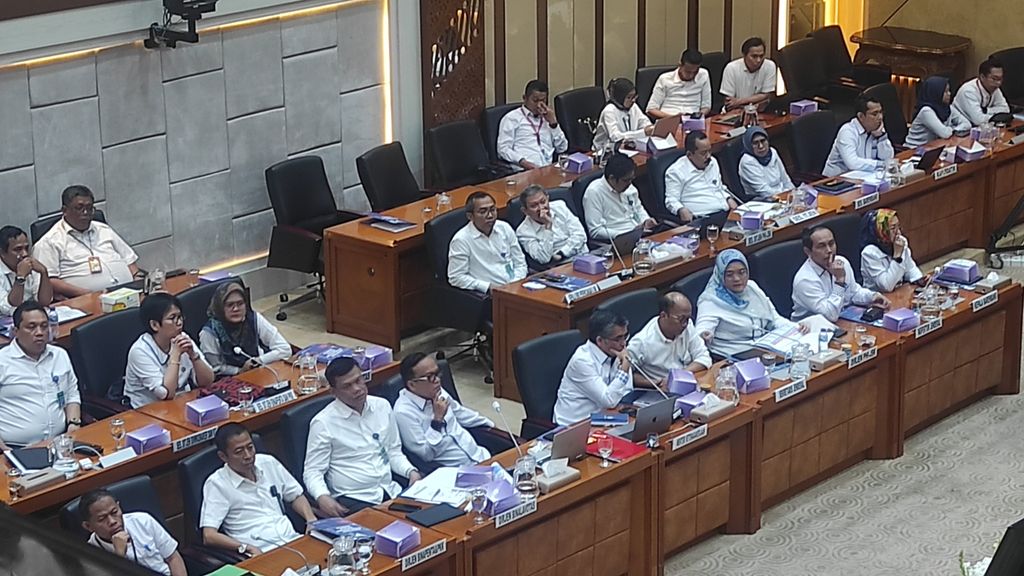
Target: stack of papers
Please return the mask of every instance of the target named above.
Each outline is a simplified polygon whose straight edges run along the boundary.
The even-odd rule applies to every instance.
[[[404,491],[400,496],[425,503],[436,504],[446,503],[458,507],[471,498],[470,490],[455,487],[459,467],[440,467]],[[503,479],[513,485],[513,480],[506,470],[497,463],[492,463],[490,467],[494,480]]]
[[[807,344],[813,353],[818,350],[820,331],[823,329],[833,331],[839,328],[820,315],[813,315],[799,322],[810,328],[807,334],[801,334],[797,326],[778,327],[754,342],[754,347],[771,351],[786,357],[791,351],[793,346],[799,343]]]
[[[860,181],[871,180],[876,180],[874,171],[853,170],[848,172],[840,175],[843,178]]]

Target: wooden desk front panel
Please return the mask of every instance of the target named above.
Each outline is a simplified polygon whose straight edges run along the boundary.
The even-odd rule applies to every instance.
[[[521,403],[521,397],[516,382],[511,358],[513,349],[519,344],[544,335],[574,328],[571,310],[539,307],[526,300],[510,297],[505,292],[494,291],[492,304],[494,332],[494,397],[510,399]],[[557,386],[559,382],[553,382],[552,386]]]
[[[1024,195],[1024,146],[1016,146],[1011,149],[997,154],[996,159],[991,209],[988,216],[987,231],[984,240],[988,241],[988,236],[998,228],[1008,216],[1017,203]]]
[[[667,462],[662,473],[663,547],[665,555],[670,554],[701,537],[715,531],[729,521],[731,501],[730,471],[732,466],[732,449],[730,439],[725,438],[695,453]]]
[[[921,262],[943,255],[955,249],[969,245],[972,238],[972,230],[978,227],[982,212],[985,171],[974,171],[972,176],[965,176],[951,182],[930,183],[926,192],[913,195],[905,200],[887,204],[884,194],[879,204],[869,207],[865,210],[887,205],[898,212],[903,234],[910,240],[915,260]]]

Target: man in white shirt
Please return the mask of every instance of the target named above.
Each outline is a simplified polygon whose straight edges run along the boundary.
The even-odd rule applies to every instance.
[[[493,197],[483,191],[475,191],[468,197],[465,207],[468,223],[454,235],[449,246],[448,265],[448,280],[452,286],[481,293],[489,293],[492,287],[520,280],[528,274],[525,258],[515,233],[509,224],[497,218],[497,210]]]
[[[849,262],[842,256],[838,254],[833,232],[828,226],[816,225],[804,229],[802,235],[803,249],[807,259],[794,276],[792,292],[793,309],[792,320],[797,321],[812,315],[819,314],[831,322],[837,321],[843,309],[851,304],[864,306],[871,305],[886,309],[890,306],[888,299],[881,294],[861,287],[857,282]]]
[[[588,186],[583,197],[583,211],[592,240],[609,241],[620,235],[641,227],[647,232],[657,226],[657,221],[648,214],[639,198],[639,193],[633,184],[635,176],[635,166],[632,159],[617,152],[607,161],[603,177],[594,179]]]
[[[91,533],[88,542],[92,545],[131,561],[154,572],[168,576],[187,576],[185,564],[178,550],[178,543],[155,518],[145,512],[122,512],[120,504],[108,490],[102,489],[88,492],[82,496],[79,502],[79,515],[84,529]]]
[[[425,461],[440,466],[453,467],[476,464],[491,457],[489,451],[478,445],[467,429],[478,427],[493,427],[494,423],[477,412],[462,405],[442,388],[442,373],[434,358],[421,352],[415,352],[402,359],[400,370],[405,385],[394,404],[394,413],[404,449]]]
[[[894,156],[894,149],[884,128],[882,104],[873,97],[859,96],[855,102],[856,116],[839,129],[834,143],[823,170],[823,176],[834,177],[850,171],[860,171],[873,172]]]
[[[225,465],[212,473],[204,483],[202,507],[199,522],[204,544],[233,551],[243,555],[255,556],[300,537],[285,512],[285,502],[307,522],[315,521],[316,517],[299,484],[276,458],[268,454],[258,454],[249,431],[241,424],[230,422],[219,427],[214,440],[218,455]]]
[[[677,69],[661,75],[656,82],[646,110],[649,115],[658,119],[672,116],[676,114],[692,114],[697,113],[706,117],[710,112],[712,104],[711,84],[709,72],[701,67],[702,55],[698,50],[688,49],[683,52]]]
[[[560,425],[569,425],[589,418],[592,413],[617,406],[621,399],[633,389],[631,378],[632,368],[626,346],[628,335],[628,321],[621,315],[606,310],[595,310],[588,323],[589,341],[578,347],[568,362],[558,389],[556,403],[554,407],[554,421]]]
[[[105,289],[110,286],[132,281],[140,273],[136,263],[138,257],[129,245],[107,225],[93,220],[95,211],[93,193],[85,186],[76,185],[66,188],[62,194],[62,218],[38,241],[33,250],[33,255],[46,267],[54,289],[58,293],[69,298]]]
[[[979,65],[979,74],[975,79],[964,82],[958,90],[952,104],[952,109],[970,121],[973,126],[978,126],[987,121],[996,113],[1010,113],[1010,108],[1001,90],[1004,75],[1002,63],[996,59],[988,58]]]
[[[556,118],[554,109],[548,106],[548,85],[541,80],[535,79],[527,83],[523,98],[523,106],[508,113],[501,119],[496,145],[499,157],[525,169],[532,169],[552,164],[555,154],[565,152],[568,147],[568,141]]]
[[[736,209],[738,204],[724,183],[717,160],[712,156],[710,142],[705,133],[701,131],[693,131],[688,133],[685,139],[686,156],[678,159],[665,171],[665,200],[666,208],[684,223],[720,212]]]
[[[14,226],[4,226],[0,231],[0,260],[3,264],[3,274],[0,278],[0,315],[11,315],[16,307],[26,300],[34,300],[45,306],[52,302],[52,289],[46,267],[30,255],[28,235],[22,230]]]
[[[309,427],[303,477],[307,490],[323,514],[330,516],[342,516],[397,496],[401,491],[400,485],[392,479],[392,473],[409,479],[410,485],[422,477],[402,451],[400,435],[388,400],[369,395],[359,367],[351,357],[340,357],[330,363],[324,373],[334,400],[313,418]]]
[[[630,356],[639,372],[634,374],[634,384],[640,386],[651,386],[640,370],[656,380],[656,384],[664,389],[670,369],[684,369],[695,372],[707,369],[711,366],[712,360],[705,342],[696,331],[691,320],[692,306],[686,296],[678,292],[668,292],[659,298],[659,314],[651,319],[642,329],[631,337],[627,347]]]
[[[50,439],[64,432],[77,430],[81,426],[80,397],[77,378],[65,349],[48,344],[49,322],[45,308],[31,299],[16,307],[14,315],[15,340],[0,350],[0,451],[12,446],[23,446]]]
[[[558,263],[564,260],[569,259],[585,250],[587,238],[584,230],[579,220],[562,200],[550,202],[547,191],[541,186],[534,184],[525,188],[519,197],[522,212],[526,216],[515,231],[524,252],[541,265]]]
[[[766,105],[776,90],[777,65],[771,60],[766,58],[766,44],[760,37],[751,37],[744,41],[741,47],[743,57],[729,62],[724,69],[720,93],[725,96],[725,110],[733,110],[749,104],[755,104],[762,108]]]

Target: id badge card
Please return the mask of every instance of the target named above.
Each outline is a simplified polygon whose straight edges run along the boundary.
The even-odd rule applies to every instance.
[[[98,274],[102,272],[102,266],[99,257],[95,256],[90,256],[88,259],[88,264],[89,270],[91,274]]]
[[[57,398],[58,408],[64,409],[66,405],[66,397],[64,391],[58,391]]]

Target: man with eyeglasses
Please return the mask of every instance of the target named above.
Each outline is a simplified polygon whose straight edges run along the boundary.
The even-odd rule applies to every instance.
[[[421,352],[417,352],[404,357],[400,365],[400,372],[406,387],[399,392],[393,409],[404,448],[424,461],[442,466],[459,466],[476,464],[490,458],[491,454],[484,448],[478,445],[467,429],[478,427],[493,427],[494,423],[473,410],[462,405],[442,388],[440,368],[434,358]]]
[[[604,310],[595,310],[588,323],[589,341],[578,347],[568,362],[558,389],[554,413],[554,421],[560,425],[569,425],[589,418],[591,413],[616,407],[622,398],[633,389],[631,376],[632,368],[626,347],[628,336],[628,320],[619,314]]]
[[[659,314],[651,319],[643,328],[630,339],[627,349],[637,368],[656,379],[659,386],[664,386],[670,369],[684,369],[695,372],[707,369],[712,363],[706,344],[696,331],[691,320],[692,306],[686,296],[678,292],[668,292],[659,298]],[[649,387],[647,379],[638,372],[634,376],[634,385]]]
[[[65,189],[62,194],[62,218],[38,241],[33,250],[33,256],[46,267],[55,292],[69,298],[101,290],[114,285],[132,281],[140,273],[137,264],[138,256],[128,244],[106,224],[94,220],[94,195],[88,187],[75,185]]]
[[[481,190],[470,194],[465,205],[465,211],[469,222],[454,235],[449,245],[448,278],[452,286],[485,294],[490,292],[492,287],[520,280],[527,275],[526,261],[515,233],[509,224],[497,219],[497,209],[493,197]]]

